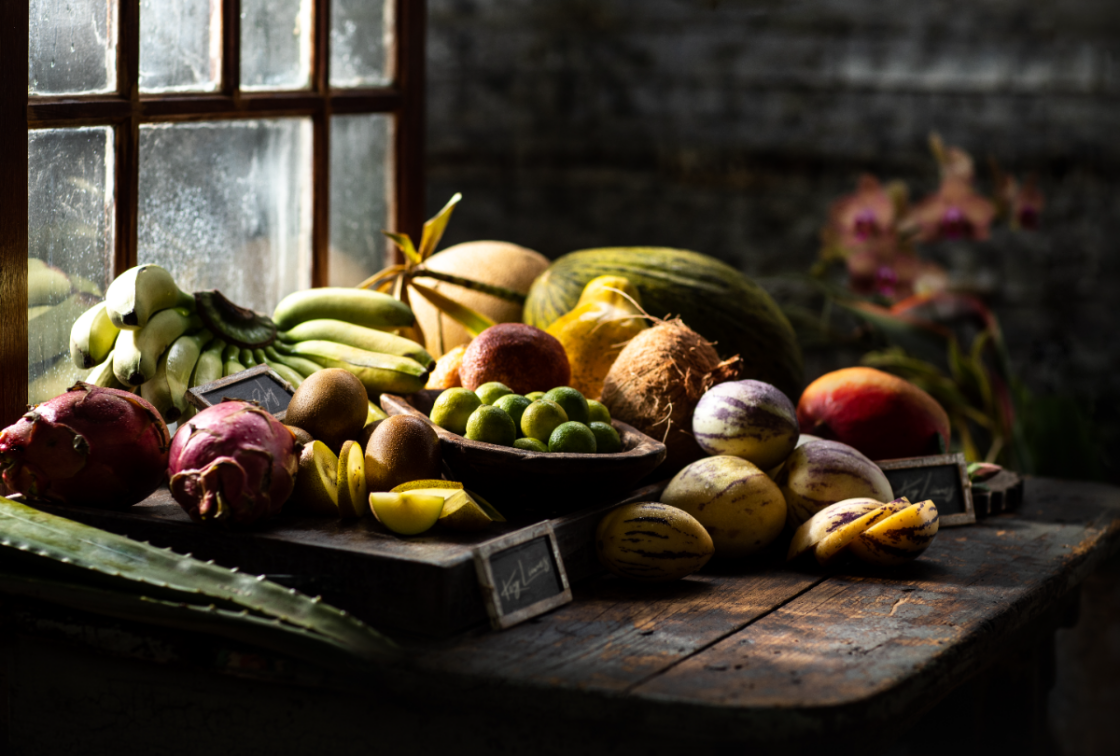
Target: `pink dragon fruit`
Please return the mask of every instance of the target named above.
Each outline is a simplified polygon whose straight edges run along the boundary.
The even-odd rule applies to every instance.
[[[169,460],[170,488],[173,497],[196,522],[246,525],[277,513],[292,491],[298,466],[297,444],[291,431],[263,409],[249,402],[227,401],[203,410],[180,427],[172,441]]]
[[[126,508],[150,495],[165,480],[170,439],[167,427],[154,407],[142,398],[125,391],[78,382],[65,393],[31,408],[19,421],[0,432],[0,468],[5,485],[27,496],[69,504],[108,508]]]

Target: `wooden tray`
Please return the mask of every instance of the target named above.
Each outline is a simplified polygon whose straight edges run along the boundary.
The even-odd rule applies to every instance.
[[[410,538],[395,537],[369,516],[358,521],[290,516],[283,514],[252,530],[232,531],[211,528],[192,522],[164,487],[144,501],[123,512],[35,503],[36,507],[61,516],[179,552],[269,578],[345,609],[377,629],[406,631],[435,637],[446,636],[487,621],[487,614],[477,582],[471,548],[481,543],[527,526],[527,520],[514,521],[477,533],[460,533],[444,530]],[[594,506],[551,520],[569,579],[573,583],[602,571],[594,551],[594,531],[603,514],[622,503],[657,499],[663,484],[640,489],[617,501]]]

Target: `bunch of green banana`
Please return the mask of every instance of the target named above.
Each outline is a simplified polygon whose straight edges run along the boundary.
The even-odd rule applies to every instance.
[[[187,418],[193,411],[184,398],[188,390],[258,365],[266,365],[296,388],[310,374],[327,367],[345,368],[361,380],[371,397],[384,392],[409,394],[423,388],[434,361],[421,345],[390,332],[413,322],[410,308],[388,295],[360,289],[324,288],[295,293],[282,300],[276,309],[275,321],[232,304],[218,292],[201,292],[192,296],[181,291],[167,271],[156,265],[142,265],[125,272],[110,284],[104,301],[95,304],[75,319],[70,332],[70,356],[76,368],[92,369],[86,380],[97,385],[138,390],[170,422]]]

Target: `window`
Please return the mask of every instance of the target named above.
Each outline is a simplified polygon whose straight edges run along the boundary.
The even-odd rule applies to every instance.
[[[30,0],[0,3],[0,63],[6,72],[28,70],[26,91],[17,75],[0,82],[0,314],[4,326],[0,338],[0,423],[10,424],[32,403],[58,394],[80,375],[68,357],[68,329],[78,315],[97,301],[114,276],[137,263],[156,262],[168,268],[185,291],[219,288],[234,302],[268,313],[282,295],[307,286],[355,284],[382,267],[391,253],[379,231],[388,227],[418,236],[423,219],[422,158],[424,2],[417,0]]]

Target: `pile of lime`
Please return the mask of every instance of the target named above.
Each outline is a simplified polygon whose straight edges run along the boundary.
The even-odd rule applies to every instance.
[[[561,453],[616,453],[621,451],[621,439],[611,423],[608,409],[600,401],[586,399],[578,390],[567,386],[556,387],[544,392],[533,392],[524,396],[516,394],[507,386],[497,381],[480,385],[475,392],[461,387],[444,390],[436,400],[430,415],[431,420],[440,427],[469,439],[531,451]]]

